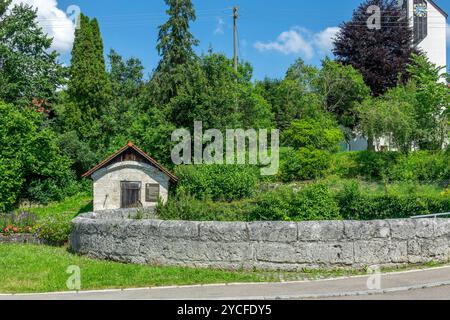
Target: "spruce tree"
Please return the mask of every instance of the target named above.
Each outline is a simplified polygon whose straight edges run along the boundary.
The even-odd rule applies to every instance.
[[[161,59],[154,75],[152,83],[154,87],[153,89],[158,97],[157,104],[164,104],[177,95],[180,87],[189,82],[188,77],[192,74],[195,62],[197,58],[192,47],[198,45],[198,41],[194,37],[190,31],[190,23],[196,20],[196,14],[191,0],[164,0],[169,8],[166,12],[169,16],[168,21],[159,27],[159,32],[157,49]]]

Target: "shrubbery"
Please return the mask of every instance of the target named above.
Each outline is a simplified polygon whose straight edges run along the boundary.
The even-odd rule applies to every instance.
[[[289,187],[284,187],[262,194],[254,200],[255,205],[250,215],[250,220],[277,221],[296,221],[319,220],[329,220],[340,219],[338,205],[329,189],[324,185],[319,183],[309,185],[297,191]]]
[[[337,192],[336,196],[340,209],[341,215],[344,219],[355,220],[394,219],[392,218],[407,218],[412,216],[441,213],[450,211],[450,198],[443,193],[441,195],[437,194],[428,194],[412,191],[408,193],[402,192],[388,191],[384,193],[372,193],[362,190],[358,182],[354,181],[345,185],[343,189]]]
[[[439,183],[450,179],[450,154],[447,152],[432,152],[420,151],[407,154],[403,154],[395,152],[377,152],[364,151],[360,152],[339,153],[334,156],[332,172],[344,178],[360,178],[378,181],[385,180],[393,182],[398,181],[407,181],[425,183]]]
[[[284,145],[290,147],[281,154],[281,172],[280,176],[283,181],[307,180],[314,179],[325,176],[331,165],[331,157],[332,153],[337,151],[339,143],[344,139],[343,133],[332,119],[324,115],[319,114],[316,118],[297,120],[293,121],[283,134],[283,139]]]
[[[327,151],[315,149],[302,148],[298,150],[289,149],[282,154],[281,167],[281,172],[280,176],[282,181],[287,182],[299,180],[309,180],[325,177],[331,167],[331,154]]]
[[[10,211],[21,197],[39,201],[59,200],[70,192],[70,188],[75,184],[75,179],[70,169],[70,160],[62,154],[57,144],[56,134],[47,127],[43,126],[43,119],[42,115],[30,109],[21,110],[15,106],[5,104],[0,101],[0,146],[0,170],[2,177],[0,184],[0,211]]]
[[[203,221],[247,221],[249,214],[252,204],[247,200],[236,202],[214,202],[210,200],[199,200],[192,196],[191,196],[182,192],[169,200],[167,204],[158,204],[157,211],[158,218],[169,220],[180,220]]]
[[[61,245],[67,243],[72,229],[71,218],[64,215],[56,215],[47,218],[39,222],[37,228],[37,234],[40,239],[42,239],[51,244],[57,245]]]
[[[259,174],[258,168],[254,166],[228,165],[208,165],[192,166],[180,166],[176,168],[176,174],[180,179],[177,188],[177,192],[193,195],[197,199],[209,199],[217,201],[229,201],[238,200],[252,196],[257,189]]]
[[[365,220],[407,218],[413,216],[446,212],[450,212],[450,198],[447,191],[438,192],[436,187],[404,183],[392,185],[381,186],[377,184],[367,184],[363,186],[358,180],[341,180],[330,180],[297,186],[282,186],[266,191],[262,191],[253,198],[242,201],[229,203],[198,200],[191,196],[181,193],[169,200],[167,204],[158,206],[158,216],[163,219],[208,221],[212,220],[221,221],[297,221],[320,220]]]
[[[419,151],[410,154],[406,156],[402,156],[396,164],[390,169],[389,176],[390,180],[395,181],[413,181],[423,183],[441,182],[450,179],[450,153]]]

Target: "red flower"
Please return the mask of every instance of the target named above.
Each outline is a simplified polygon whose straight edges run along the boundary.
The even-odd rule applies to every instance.
[[[15,234],[16,233],[18,232],[18,228],[14,228],[16,227],[12,228],[12,230]]]

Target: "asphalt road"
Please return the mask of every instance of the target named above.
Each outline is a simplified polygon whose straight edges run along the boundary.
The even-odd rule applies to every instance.
[[[450,300],[450,286],[443,286],[439,287],[422,289],[419,289],[390,293],[374,295],[370,295],[355,297],[343,297],[330,299],[333,300]],[[323,300],[330,300],[329,298]]]
[[[78,292],[57,293],[25,295],[0,295],[0,300],[133,300],[239,300],[250,299],[254,300],[277,299],[340,299],[344,300],[379,299],[412,299],[416,300],[439,299],[450,300],[450,266],[423,270],[417,270],[404,272],[334,279],[328,280],[274,283],[235,284],[156,288]]]

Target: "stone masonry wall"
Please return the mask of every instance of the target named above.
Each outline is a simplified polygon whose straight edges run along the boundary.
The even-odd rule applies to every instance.
[[[249,269],[294,271],[304,268],[360,268],[373,265],[388,266],[435,261],[448,261],[450,257],[450,220],[442,219],[367,221],[276,222],[196,222],[123,219],[114,214],[110,220],[106,214],[86,214],[73,220],[74,228],[71,238],[71,245],[74,251],[92,257],[130,263],[220,268],[225,269]]]

